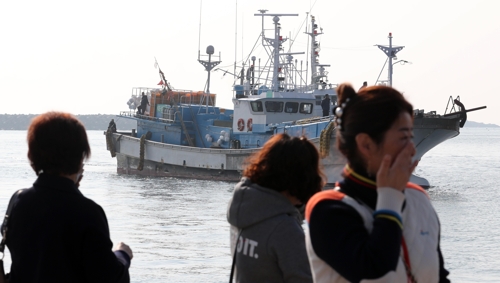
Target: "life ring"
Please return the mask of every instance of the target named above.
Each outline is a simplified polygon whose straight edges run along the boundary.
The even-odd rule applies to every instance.
[[[238,120],[237,127],[239,131],[243,131],[245,127],[245,123],[243,119],[239,118],[241,119]]]
[[[248,131],[252,131],[253,127],[253,119],[251,118],[250,117],[247,121],[247,127]]]

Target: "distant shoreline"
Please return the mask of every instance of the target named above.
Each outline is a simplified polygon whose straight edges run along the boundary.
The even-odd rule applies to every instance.
[[[75,115],[84,125],[87,130],[106,130],[108,126],[111,119],[114,119],[117,125],[117,130],[127,131],[131,131],[131,129],[136,128],[136,121],[129,119],[121,119],[115,115],[109,114],[90,114],[88,115]],[[39,114],[0,114],[0,130],[27,130],[30,123],[32,119]]]
[[[117,125],[118,130],[129,131],[136,128],[136,121],[129,119],[121,119],[115,115],[109,114],[88,114],[84,115],[75,115],[85,126],[86,130],[106,130],[111,119],[114,119]],[[31,120],[39,114],[0,114],[0,130],[27,130]],[[486,128],[490,127],[496,128],[500,126],[495,124],[488,124],[471,121],[467,121],[465,125],[466,128]]]
[[[500,126],[495,124],[489,123],[485,123],[470,121],[466,121],[465,126],[463,127],[470,128],[478,127],[485,128],[495,128],[500,127]]]

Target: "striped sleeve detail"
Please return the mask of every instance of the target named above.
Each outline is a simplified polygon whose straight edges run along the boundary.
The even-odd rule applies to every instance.
[[[378,210],[373,213],[374,218],[383,218],[391,220],[397,223],[400,228],[403,229],[402,220],[399,214],[393,211],[389,210]]]

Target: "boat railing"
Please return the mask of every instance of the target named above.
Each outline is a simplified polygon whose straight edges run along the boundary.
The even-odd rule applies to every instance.
[[[150,94],[150,93],[163,90],[162,88],[158,88],[142,87],[133,87],[132,90],[132,95],[136,95],[138,96],[142,94],[142,92],[144,92]],[[176,89],[172,89],[169,91],[179,93],[189,93],[194,91],[192,90]]]
[[[149,94],[152,92],[150,91],[156,90],[156,88],[142,87],[133,87],[132,90],[132,96],[138,97],[140,98],[143,91],[145,94]]]
[[[312,85],[309,85],[305,86],[301,86],[296,88],[296,92],[307,92],[314,91],[316,88]]]
[[[318,72],[313,73],[313,75],[311,76],[319,78],[326,77],[328,76],[329,72],[327,71],[322,71]]]
[[[135,111],[120,111],[119,116],[124,117],[133,117],[137,115],[133,112]]]
[[[442,116],[436,113],[438,112],[434,111],[430,111],[426,113],[425,114],[424,109],[414,109],[414,117],[417,118],[422,118],[424,117],[431,118],[439,117]]]
[[[177,115],[175,115],[179,112],[174,113],[174,119],[169,119],[156,117],[152,117],[147,115],[143,115],[137,114],[132,111],[121,111],[119,115],[121,117],[137,118],[140,119],[152,121],[166,123],[175,123],[177,119],[176,120]]]
[[[325,116],[321,117],[315,117],[303,119],[297,120],[292,124],[299,125],[313,123],[317,123],[326,121],[330,121],[332,118],[332,116]]]

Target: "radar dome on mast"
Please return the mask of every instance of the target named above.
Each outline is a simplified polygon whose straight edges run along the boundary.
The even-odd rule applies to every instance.
[[[208,45],[210,46],[207,46],[206,51],[206,53],[210,55],[214,54],[214,47],[212,45]]]

